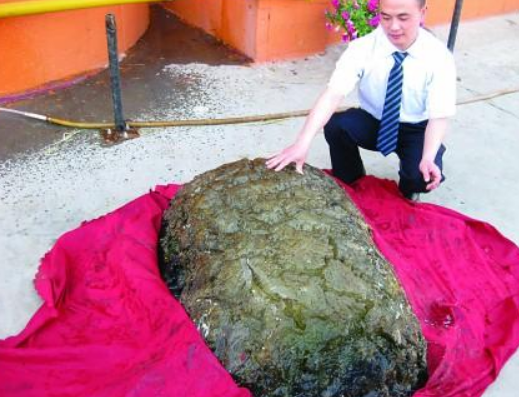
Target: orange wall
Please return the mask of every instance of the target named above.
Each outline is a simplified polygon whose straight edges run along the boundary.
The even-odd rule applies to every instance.
[[[258,0],[224,0],[221,14],[222,20],[222,33],[219,38],[232,46],[241,50],[243,48],[242,52],[254,58],[251,54],[256,54],[257,30],[250,29],[257,25],[258,11],[257,6]]]
[[[257,61],[263,61],[298,57],[323,51],[326,45],[339,40],[339,35],[325,30],[324,10],[330,6],[331,0],[176,0],[170,3],[163,3],[164,6],[189,23],[203,29]],[[462,18],[464,20],[505,13],[519,10],[519,0],[464,0]],[[455,0],[428,0],[427,26],[451,22]]]
[[[115,14],[118,31],[118,48],[120,53],[124,52],[136,42],[147,28],[149,21],[148,3],[98,8],[0,19],[0,96],[29,90],[52,81],[68,78],[89,71],[105,67],[108,63],[105,30],[105,14],[110,13]],[[1,0],[2,4],[8,2]]]
[[[171,11],[188,23],[197,27],[201,28],[210,34],[218,38],[252,58],[255,58],[256,52],[256,24],[258,7],[257,6],[259,0],[205,0],[201,1],[193,0],[175,0],[167,3],[162,3],[163,7]]]
[[[324,7],[329,4],[329,0],[210,0],[176,0],[168,3],[163,3],[164,7],[177,15],[189,24],[199,27],[257,61],[262,61],[303,55],[320,50],[334,38],[324,28],[325,21],[324,14]],[[298,34],[309,30],[312,29],[313,35]],[[294,47],[294,37],[298,38]]]
[[[326,20],[324,14],[325,8],[330,4],[330,0],[314,0],[310,2],[303,0],[261,0],[259,3],[257,29],[256,52],[255,61],[264,61],[278,59],[298,57],[321,51],[333,40],[337,40],[338,35],[332,34],[325,29]]]
[[[492,15],[496,15],[515,11],[519,11],[519,0],[464,0],[462,10],[462,20],[481,18]],[[438,24],[449,23],[451,21],[455,3],[455,0],[428,0],[428,9],[426,23],[430,26]]]

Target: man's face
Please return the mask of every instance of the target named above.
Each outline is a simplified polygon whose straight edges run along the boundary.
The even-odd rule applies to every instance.
[[[386,35],[392,44],[402,51],[407,50],[414,42],[418,34],[418,30],[425,15],[425,7],[420,7],[419,0],[380,0],[381,25]]]

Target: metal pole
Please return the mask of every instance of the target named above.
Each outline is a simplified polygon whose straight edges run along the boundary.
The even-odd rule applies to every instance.
[[[112,98],[114,112],[115,130],[121,132],[126,130],[126,124],[123,115],[121,91],[121,82],[119,70],[119,66],[117,44],[116,24],[114,14],[106,14],[106,30],[108,47],[110,78]]]
[[[448,47],[451,52],[453,52],[457,34],[458,27],[460,22],[463,0],[456,0],[452,18],[451,23],[450,31],[448,41]]]

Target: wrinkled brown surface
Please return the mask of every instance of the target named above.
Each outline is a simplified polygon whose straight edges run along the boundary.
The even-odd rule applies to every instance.
[[[330,177],[307,165],[303,177],[290,168],[278,173],[265,169],[263,159],[252,161],[242,160],[203,174],[184,186],[165,213],[161,241],[162,273],[170,288],[180,300],[215,354],[240,384],[249,387],[257,397],[298,396],[398,397],[411,395],[424,380],[426,347],[419,326],[389,265],[379,254],[373,243],[367,226],[351,201]]]

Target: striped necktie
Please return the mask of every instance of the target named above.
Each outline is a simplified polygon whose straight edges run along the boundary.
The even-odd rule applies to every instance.
[[[389,75],[384,105],[377,142],[377,148],[385,157],[395,150],[397,146],[401,101],[402,92],[403,72],[402,64],[408,53],[395,52],[392,54],[395,61]]]

